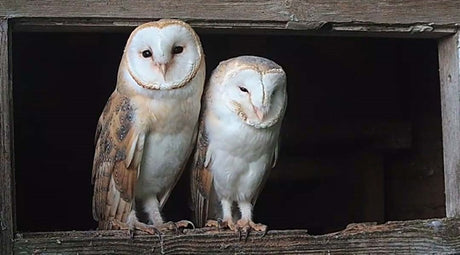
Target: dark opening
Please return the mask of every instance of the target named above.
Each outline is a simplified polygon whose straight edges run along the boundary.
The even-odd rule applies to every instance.
[[[313,235],[339,230],[352,222],[418,219],[445,216],[437,42],[426,39],[402,39],[315,37],[284,35],[259,35],[211,34],[201,33],[201,39],[205,50],[208,75],[221,60],[244,54],[259,55],[272,59],[284,67],[288,76],[289,103],[283,127],[279,161],[259,198],[254,210],[255,221],[267,224],[270,229],[308,229]],[[26,33],[13,33],[13,63],[15,167],[16,171],[16,210],[18,231],[87,230],[97,227],[91,216],[92,187],[90,181],[94,149],[93,140],[97,120],[108,97],[115,87],[117,69],[128,33]],[[188,176],[184,175],[171,196],[163,213],[167,220],[191,219],[191,213],[188,209]]]

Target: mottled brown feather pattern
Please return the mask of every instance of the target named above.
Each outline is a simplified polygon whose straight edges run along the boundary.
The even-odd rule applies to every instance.
[[[132,207],[132,203],[134,196],[134,189],[138,174],[140,158],[142,154],[142,148],[137,148],[139,133],[137,129],[133,126],[134,110],[128,98],[122,95],[116,90],[109,99],[99,120],[96,135],[96,147],[93,165],[93,182],[94,186],[93,203],[93,216],[99,223],[99,229],[113,229],[111,222],[114,219],[125,221]]]
[[[201,112],[201,117],[198,134],[196,147],[191,172],[191,188],[194,217],[195,222],[198,227],[203,227],[208,217],[208,211],[209,207],[211,190],[212,190],[213,177],[212,173],[205,163],[206,161],[206,155],[208,147],[208,140],[204,126],[203,114],[206,108],[203,101]]]

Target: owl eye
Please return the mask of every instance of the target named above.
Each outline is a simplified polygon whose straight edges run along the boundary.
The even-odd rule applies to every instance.
[[[142,53],[142,55],[144,58],[148,58],[152,56],[152,52],[149,50],[144,50]]]
[[[240,91],[247,93],[248,93],[248,91],[245,87],[239,86]]]
[[[183,47],[181,46],[175,46],[174,48],[173,46],[172,53],[175,54],[179,54],[183,52]]]

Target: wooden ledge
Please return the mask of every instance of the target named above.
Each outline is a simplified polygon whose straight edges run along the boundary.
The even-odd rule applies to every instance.
[[[305,35],[332,36],[354,36],[377,37],[416,38],[441,38],[450,35],[455,34],[458,28],[457,24],[444,24],[438,25],[430,23],[383,23],[361,22],[352,21],[348,22],[305,21],[286,20],[217,20],[193,18],[182,18],[200,32],[213,33],[233,33],[266,34]],[[153,20],[142,18],[99,18],[57,17],[10,17],[13,32],[124,32],[129,33],[135,27],[141,24]]]
[[[445,219],[416,220],[395,222],[390,222],[380,225],[369,223],[351,224],[343,231],[317,236],[309,235],[306,230],[271,230],[264,237],[260,237],[258,233],[251,233],[246,242],[239,240],[237,235],[230,231],[220,232],[209,232],[203,233],[203,229],[191,230],[184,234],[165,234],[160,242],[159,236],[139,234],[134,239],[130,239],[125,231],[77,231],[17,234],[14,243],[14,254],[53,254],[57,253],[74,254],[142,254],[147,253],[162,254],[233,254],[237,253],[248,254],[335,254],[412,253],[422,254],[445,253],[451,254],[460,252],[460,219],[443,218]]]

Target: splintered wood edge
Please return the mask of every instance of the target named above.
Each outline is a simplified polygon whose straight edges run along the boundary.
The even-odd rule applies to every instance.
[[[142,253],[169,254],[232,254],[237,253],[260,254],[272,254],[295,253],[302,254],[325,253],[356,254],[367,254],[375,252],[394,253],[460,253],[460,219],[445,218],[443,219],[417,220],[393,222],[378,225],[374,223],[365,223],[351,224],[343,231],[322,235],[309,235],[307,230],[271,230],[263,237],[258,233],[251,233],[246,241],[239,239],[238,235],[230,231],[221,232],[211,231],[206,232],[202,229],[189,230],[184,234],[166,234],[161,237],[143,234],[138,234],[132,240],[126,231],[80,231],[29,233],[17,234],[14,243],[15,254],[66,253],[80,253],[103,254],[111,253],[124,254]]]

